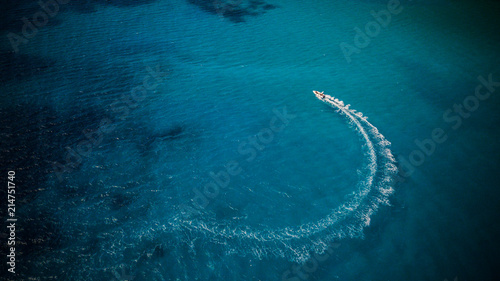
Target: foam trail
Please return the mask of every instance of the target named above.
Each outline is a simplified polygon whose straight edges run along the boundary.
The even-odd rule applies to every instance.
[[[328,248],[328,244],[346,237],[362,236],[362,230],[370,223],[370,217],[378,208],[382,204],[388,204],[388,197],[393,191],[392,187],[393,177],[397,170],[394,158],[389,148],[390,144],[367,119],[362,113],[349,108],[350,106],[335,98],[315,91],[317,98],[333,107],[353,125],[364,141],[367,160],[367,173],[365,179],[358,184],[358,190],[351,200],[334,209],[324,218],[297,226],[292,226],[281,228],[270,228],[259,230],[237,224],[233,226],[222,226],[212,219],[200,219],[184,220],[178,217],[169,222],[174,229],[192,231],[205,234],[211,241],[228,247],[227,252],[253,255],[260,258],[270,255],[285,257],[293,261],[303,262],[308,259],[312,251],[322,253]]]

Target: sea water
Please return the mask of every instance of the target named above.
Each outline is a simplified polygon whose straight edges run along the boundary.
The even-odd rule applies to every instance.
[[[446,280],[494,280],[498,255],[498,147],[498,89],[482,100],[469,98],[484,79],[500,80],[497,1],[401,1],[394,9],[395,1],[242,1],[160,0],[156,1],[90,1],[60,5],[60,11],[14,52],[7,36],[11,31],[22,36],[23,16],[29,19],[42,8],[32,1],[23,1],[4,12],[1,68],[2,172],[15,169],[17,177],[17,248],[16,276],[3,269],[6,280],[177,280]],[[377,31],[373,14],[388,11],[390,16]],[[337,99],[321,103],[311,92],[316,89]],[[358,50],[350,54],[341,47],[343,42]],[[455,112],[454,103],[473,110]],[[370,40],[359,41],[357,28]],[[434,130],[444,133],[436,139]]]

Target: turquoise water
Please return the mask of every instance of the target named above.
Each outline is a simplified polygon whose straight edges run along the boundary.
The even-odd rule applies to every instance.
[[[462,116],[453,112],[454,106],[470,100],[482,78],[500,81],[498,17],[499,1],[400,1],[401,10],[348,61],[339,45],[344,42],[355,47],[356,26],[363,30],[374,19],[370,12],[386,10],[389,1],[234,1],[152,1],[90,1],[60,5],[60,11],[14,54],[7,33],[21,34],[23,16],[30,17],[41,8],[29,1],[12,4],[2,21],[1,60],[2,171],[16,170],[18,231],[16,275],[1,270],[7,280],[171,280],[452,280],[496,280],[499,243],[498,150],[498,87]],[[312,94],[312,90],[324,91],[363,113],[367,121],[340,106],[322,103]],[[416,144],[431,138],[436,128],[442,128],[446,139],[427,154]],[[399,170],[391,166],[396,159]]]

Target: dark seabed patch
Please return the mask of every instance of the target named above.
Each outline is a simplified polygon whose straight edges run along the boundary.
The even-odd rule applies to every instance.
[[[449,80],[449,72],[459,71],[451,68],[453,66],[439,65],[436,63],[432,65],[425,64],[414,59],[408,57],[396,56],[395,63],[405,72],[401,72],[407,77],[408,86],[432,106],[436,107],[439,111],[443,111],[457,101],[473,93],[478,80],[470,80],[467,78],[474,79],[473,77],[463,77],[463,75],[456,75],[463,78],[459,80]]]
[[[252,0],[248,1],[242,0],[232,0],[227,1],[217,0],[213,1],[195,0],[188,0],[188,2],[199,7],[199,8],[208,13],[221,16],[235,23],[239,23],[246,22],[246,18],[250,16],[256,16],[264,14],[268,11],[276,8],[276,6],[267,3],[263,1],[257,0]]]
[[[23,104],[16,106],[0,109],[2,138],[2,142],[1,149],[2,159],[5,159],[5,166],[17,169],[21,175],[20,180],[25,187],[22,192],[28,193],[32,191],[36,191],[44,180],[52,172],[52,163],[58,159],[64,152],[66,146],[77,140],[88,121],[93,119],[96,112],[90,112],[70,115],[68,119],[61,118],[61,115],[49,107],[32,104]],[[25,200],[31,197],[26,194],[20,194]]]
[[[0,82],[14,81],[18,81],[27,79],[37,75],[45,73],[55,62],[49,59],[39,57],[30,55],[22,54],[17,54],[5,52],[0,53]]]
[[[26,1],[21,0],[19,1],[3,1],[0,5],[0,10],[3,12],[0,18],[0,32],[14,32],[20,34],[25,23],[23,20],[23,17],[27,18],[28,21],[32,21],[34,14],[42,10],[41,6],[37,4],[37,1],[26,0]],[[44,26],[55,26],[60,24],[63,22],[55,18],[50,18]]]
[[[150,4],[158,0],[88,0],[84,1],[70,1],[66,4],[58,4],[59,8],[66,5],[69,7],[71,7],[77,11],[85,13],[90,12],[96,11],[98,5],[108,5],[118,7],[133,7],[142,5],[146,4]],[[13,15],[25,16],[30,15],[42,9],[40,5],[39,5],[38,1],[26,0],[21,0],[19,1],[4,1],[1,7],[3,11],[7,11],[11,14],[16,11],[20,12],[20,14],[15,14]],[[50,7],[52,6],[48,4],[52,2],[48,0],[40,1]]]
[[[75,1],[70,1],[66,4],[52,4],[56,1],[44,0],[40,1],[24,0],[18,1],[4,1],[0,5],[0,9],[3,13],[0,19],[0,32],[14,32],[20,34],[25,23],[22,18],[25,18],[32,23],[34,21],[33,16],[37,13],[47,11],[54,14],[47,17],[48,21],[42,26],[47,27],[60,25],[62,21],[56,18],[58,14],[67,10],[71,10],[80,13],[87,14],[97,12],[100,6],[129,7],[134,7],[142,5],[149,4],[156,2],[158,0],[141,0],[137,1],[133,0],[97,0]]]
[[[92,0],[88,1],[74,1],[69,4],[71,8],[78,12],[83,13],[92,13],[98,10],[99,6],[103,6],[108,5],[118,7],[133,7],[153,3],[158,0],[141,0],[137,1],[133,0]]]

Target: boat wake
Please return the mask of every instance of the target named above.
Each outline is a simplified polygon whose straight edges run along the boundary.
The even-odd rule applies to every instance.
[[[292,261],[304,263],[314,251],[320,254],[327,250],[330,244],[348,237],[362,237],[364,228],[369,225],[371,216],[381,205],[388,204],[388,198],[393,192],[393,178],[397,171],[394,158],[389,148],[391,143],[366,119],[361,112],[351,109],[341,101],[328,95],[314,91],[317,98],[335,108],[339,114],[346,118],[364,141],[363,147],[367,163],[363,170],[365,179],[358,183],[355,194],[338,207],[332,210],[327,216],[315,221],[296,226],[277,228],[256,229],[236,223],[235,225],[221,224],[214,219],[201,218],[185,219],[177,217],[168,222],[174,230],[183,232],[195,240],[201,234],[214,243],[221,244],[228,253],[234,253],[244,255],[251,255],[261,258],[268,256],[284,257]]]

